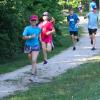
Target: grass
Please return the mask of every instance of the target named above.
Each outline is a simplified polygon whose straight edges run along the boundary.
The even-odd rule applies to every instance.
[[[100,60],[98,61],[94,61],[84,64],[81,65],[77,68],[75,68],[67,70],[67,72],[53,79],[54,80],[50,83],[40,84],[31,84],[29,90],[25,92],[18,92],[14,95],[10,96],[6,98],[1,99],[4,100],[100,100]]]

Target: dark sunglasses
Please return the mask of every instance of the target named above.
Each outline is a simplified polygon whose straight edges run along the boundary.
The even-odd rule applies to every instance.
[[[30,20],[36,22],[38,20]]]
[[[47,15],[42,15],[45,16],[49,16]]]

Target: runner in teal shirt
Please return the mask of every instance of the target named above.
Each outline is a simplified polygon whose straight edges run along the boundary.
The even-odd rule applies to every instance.
[[[25,45],[33,47],[36,46],[40,46],[39,39],[39,35],[41,32],[40,28],[38,26],[34,26],[34,27],[30,25],[30,26],[25,27],[25,29],[23,33],[23,36],[30,36],[34,35],[36,37],[29,39],[27,39],[25,43]]]
[[[36,68],[37,62],[37,58],[39,53],[40,47],[40,42],[39,44],[40,41],[38,40],[42,38],[40,37],[41,35],[40,36],[41,31],[39,27],[37,26],[38,16],[36,15],[32,15],[32,17],[31,15],[29,20],[30,22],[30,26],[26,26],[23,32],[23,38],[25,41],[25,43],[24,52],[29,54],[28,55],[28,56],[32,63],[32,76],[30,80],[32,81],[36,81],[37,77],[36,76],[36,70],[37,72]]]

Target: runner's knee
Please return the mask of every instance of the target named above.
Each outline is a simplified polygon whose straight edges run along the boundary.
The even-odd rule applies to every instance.
[[[47,47],[47,51],[50,52],[51,52],[52,47],[51,44],[48,44]]]
[[[32,57],[32,63],[36,63],[36,59],[38,59],[36,57]]]
[[[47,51],[50,52],[51,52],[51,48],[47,48]]]

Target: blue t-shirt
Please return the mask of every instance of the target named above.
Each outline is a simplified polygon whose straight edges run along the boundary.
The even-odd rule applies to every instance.
[[[78,26],[77,28],[76,24],[79,19],[77,14],[72,14],[74,15],[69,15],[67,16],[67,20],[69,23],[69,31],[78,31]]]
[[[97,29],[98,25],[98,14],[93,12],[89,12],[88,15],[88,28],[93,29]]]
[[[31,39],[27,39],[25,43],[25,45],[33,47],[35,46],[39,46],[40,42],[39,44],[39,34],[41,33],[41,29],[37,26],[34,27],[30,25],[30,26],[25,27],[23,34],[23,36],[29,36],[35,34],[35,37]]]
[[[90,3],[90,11],[92,11],[94,10],[92,9],[97,7],[95,2],[94,1]]]

